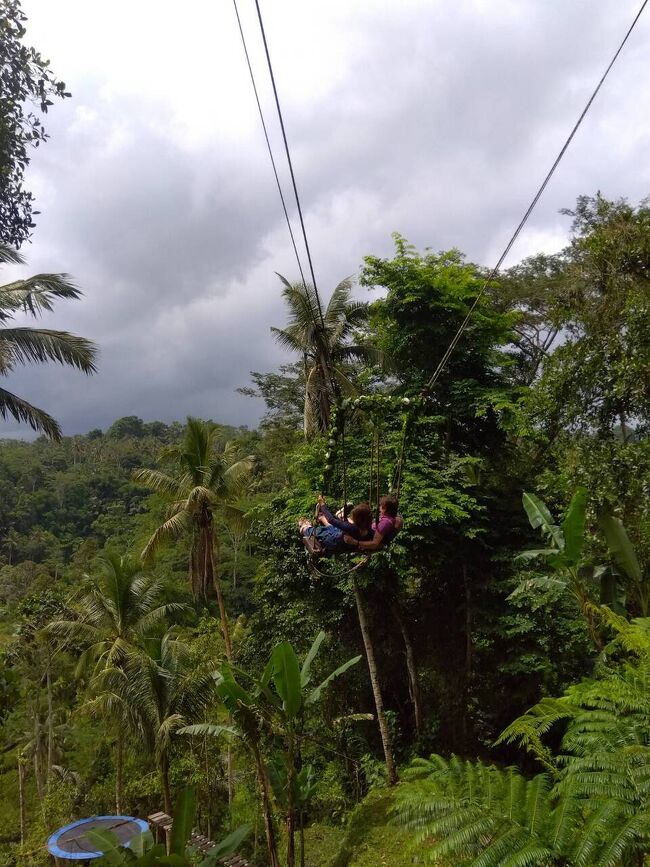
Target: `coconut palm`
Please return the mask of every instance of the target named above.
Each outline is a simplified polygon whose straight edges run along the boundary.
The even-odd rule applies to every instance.
[[[0,286],[0,376],[6,376],[18,365],[53,361],[75,367],[88,374],[95,372],[94,361],[96,350],[92,342],[64,331],[8,325],[20,313],[36,318],[45,311],[52,311],[55,299],[78,299],[81,293],[65,274],[50,274],[44,273]],[[56,440],[61,438],[61,428],[52,416],[6,389],[0,388],[0,415],[4,420],[10,415],[19,422],[27,422],[34,430],[39,431]],[[0,243],[0,264],[24,264],[24,260],[16,251]]]
[[[188,645],[179,638],[173,626],[164,632],[159,628],[145,638],[143,654],[131,656],[124,671],[114,672],[110,680],[114,693],[121,696],[129,707],[131,721],[149,751],[155,755],[160,773],[165,812],[172,814],[172,804],[169,774],[172,745],[179,730],[201,718],[214,697],[214,682],[211,672],[198,668],[191,656]]]
[[[123,667],[141,643],[143,637],[155,626],[170,616],[183,610],[186,606],[179,603],[161,604],[163,585],[160,579],[144,572],[140,563],[107,550],[98,559],[98,574],[88,577],[72,607],[78,618],[70,620],[56,620],[46,627],[46,633],[85,642],[87,646],[77,662],[78,675],[88,671],[95,677],[106,668]]]
[[[112,681],[126,668],[128,662],[141,654],[141,642],[148,631],[169,616],[182,610],[184,606],[177,603],[161,604],[163,586],[160,580],[142,572],[141,564],[108,551],[99,560],[99,573],[87,581],[74,605],[79,618],[72,620],[56,620],[46,627],[47,633],[83,641],[88,645],[78,660],[77,676],[89,672],[91,676],[90,686],[94,697],[83,706],[90,714],[108,719],[115,729],[116,739],[115,767],[116,771],[115,789],[117,812],[120,813],[122,802],[124,751],[131,710]]]
[[[351,341],[356,330],[364,326],[368,319],[368,304],[351,300],[351,279],[343,280],[334,290],[321,319],[316,292],[311,284],[291,283],[279,274],[284,286],[282,293],[289,311],[289,323],[284,329],[272,328],[272,332],[283,347],[298,354],[303,360],[305,371],[304,429],[306,437],[328,430],[331,409],[339,393],[354,394],[356,390],[347,370],[347,362],[377,363],[381,361],[381,353],[375,347]]]
[[[134,472],[134,479],[171,500],[166,519],[150,538],[142,553],[145,562],[152,559],[163,544],[186,536],[190,536],[189,575],[193,594],[206,600],[212,586],[218,599],[226,655],[230,661],[232,653],[225,606],[217,569],[215,518],[228,517],[229,521],[243,520],[243,512],[235,505],[249,481],[252,464],[252,457],[240,458],[236,444],[228,442],[222,449],[218,449],[218,428],[212,423],[188,416],[184,437],[180,444],[164,449],[159,462],[172,464],[176,471],[175,475],[152,469],[139,469]]]
[[[90,689],[92,696],[81,706],[80,711],[95,719],[99,719],[107,723],[107,727],[114,729],[115,739],[115,808],[117,816],[123,814],[124,764],[128,730],[140,731],[139,719],[126,697],[126,673],[120,669],[107,667],[91,680]]]

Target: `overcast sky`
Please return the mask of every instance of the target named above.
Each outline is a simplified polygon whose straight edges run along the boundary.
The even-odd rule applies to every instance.
[[[41,211],[32,244],[23,246],[31,271],[68,271],[85,292],[82,301],[63,303],[44,323],[91,337],[100,346],[99,373],[92,378],[50,366],[17,373],[5,385],[58,417],[66,434],[82,433],[128,414],[169,422],[193,414],[235,424],[255,425],[261,407],[235,392],[253,370],[269,370],[290,359],[274,344],[268,327],[285,322],[276,270],[294,280],[298,275],[266,151],[230,0],[22,0],[29,17],[27,39],[47,57],[74,97],[54,107],[47,120],[51,139],[35,156],[27,176]],[[357,272],[364,254],[390,255],[394,230],[421,247],[462,249],[473,262],[493,264],[641,3],[636,0],[261,0],[319,284],[325,296],[338,280]],[[535,252],[559,250],[566,242],[569,221],[557,213],[583,192],[639,200],[650,193],[650,11],[640,23],[511,256],[511,263]],[[238,0],[278,160],[280,143],[252,0]],[[0,436],[26,435],[27,429],[0,423]]]

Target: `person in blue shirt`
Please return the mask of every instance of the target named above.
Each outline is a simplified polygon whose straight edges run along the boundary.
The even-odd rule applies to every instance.
[[[358,544],[363,541],[371,542],[374,536],[372,511],[369,505],[365,503],[360,503],[352,509],[349,520],[338,518],[332,513],[322,497],[319,498],[318,521],[317,527],[303,517],[299,522],[299,528],[304,541],[310,551],[314,554],[320,554],[331,555],[355,550]]]

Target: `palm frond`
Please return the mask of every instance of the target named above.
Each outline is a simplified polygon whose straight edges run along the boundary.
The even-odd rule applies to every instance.
[[[10,414],[16,421],[28,423],[32,429],[43,433],[54,441],[60,441],[62,436],[61,428],[56,420],[46,412],[34,406],[5,389],[0,388],[0,415],[5,421]]]
[[[0,264],[25,264],[25,261],[19,252],[8,245],[4,243],[0,243]]]
[[[191,610],[187,604],[181,603],[167,603],[148,612],[139,619],[137,626],[137,632],[140,634],[146,634],[159,623],[163,622],[173,614],[179,614]]]
[[[15,364],[44,363],[51,361],[72,366],[88,374],[96,372],[94,361],[96,349],[92,342],[84,338],[78,337],[67,332],[44,329],[22,328],[2,328],[0,332],[0,354],[3,359],[3,364],[10,370]]]
[[[142,552],[141,557],[145,563],[151,562],[160,548],[165,544],[181,537],[187,532],[190,526],[189,517],[187,511],[181,511],[167,519],[152,535]]]
[[[277,343],[283,348],[292,352],[301,353],[304,351],[304,344],[297,335],[291,332],[287,329],[279,329],[272,326],[270,329],[275,338]]]
[[[0,311],[15,311],[22,310],[29,313],[35,317],[46,311],[52,311],[54,299],[79,299],[83,293],[72,282],[69,275],[44,273],[0,286]],[[1,318],[7,318],[6,314]]]
[[[243,492],[250,479],[251,472],[254,462],[254,458],[252,455],[241,459],[233,463],[225,469],[223,475],[227,490],[230,496],[237,496]]]
[[[184,495],[187,491],[181,490],[178,480],[165,473],[154,469],[142,468],[133,470],[132,477],[135,481],[140,483],[158,493],[176,496]]]

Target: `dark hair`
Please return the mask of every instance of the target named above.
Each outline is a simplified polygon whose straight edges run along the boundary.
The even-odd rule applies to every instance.
[[[355,506],[352,511],[350,516],[355,525],[361,530],[368,530],[371,528],[373,517],[371,507],[366,503],[362,503]]]
[[[395,497],[391,495],[385,495],[380,500],[380,506],[383,506],[385,513],[390,517],[396,517],[398,513],[398,503]]]

